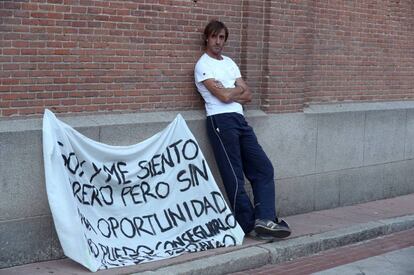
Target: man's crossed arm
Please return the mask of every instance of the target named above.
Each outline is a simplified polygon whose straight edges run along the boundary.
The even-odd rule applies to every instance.
[[[209,91],[221,101],[225,103],[236,102],[243,104],[251,101],[252,97],[251,93],[249,88],[245,82],[242,78],[237,78],[235,84],[235,88],[225,88],[220,81],[213,79],[208,79],[202,82]]]

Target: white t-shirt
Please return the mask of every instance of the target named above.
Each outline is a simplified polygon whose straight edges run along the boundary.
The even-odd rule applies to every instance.
[[[194,73],[195,81],[198,90],[204,99],[207,116],[223,113],[237,112],[243,115],[243,109],[242,105],[236,102],[226,103],[222,102],[207,89],[203,83],[204,80],[213,79],[220,81],[225,88],[234,88],[236,79],[241,77],[240,71],[236,63],[231,58],[224,56],[222,60],[218,60],[210,57],[208,54],[204,53],[200,58],[196,64]]]

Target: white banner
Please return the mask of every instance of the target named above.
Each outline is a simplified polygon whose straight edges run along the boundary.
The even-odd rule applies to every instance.
[[[194,252],[214,248],[241,244],[244,234],[231,212],[217,186],[205,159],[193,135],[180,114],[163,130],[150,138],[137,144],[129,146],[111,146],[94,141],[84,136],[66,124],[58,120],[52,112],[46,109],[43,120],[43,144],[45,175],[48,198],[58,236],[65,255],[93,271],[163,259],[179,255],[185,252]]]

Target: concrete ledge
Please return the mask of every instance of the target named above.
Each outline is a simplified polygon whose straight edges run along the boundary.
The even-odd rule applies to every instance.
[[[169,123],[174,119],[176,115],[181,114],[187,122],[190,121],[205,120],[205,111],[195,110],[193,111],[179,111],[159,112],[137,113],[113,114],[97,114],[73,116],[57,114],[58,118],[69,125],[74,128],[121,125],[134,124],[163,123]],[[0,133],[5,132],[17,132],[38,130],[42,130],[42,118],[32,118],[30,119],[14,118],[8,119],[0,119]],[[262,110],[248,110],[245,112],[246,118],[263,117],[267,116]]]
[[[401,110],[414,109],[414,101],[393,101],[391,102],[367,102],[357,103],[353,102],[318,104],[309,104],[309,106],[303,109],[305,114],[323,114],[345,112],[355,112],[370,111],[393,110]]]
[[[147,271],[139,274],[216,274],[226,274],[265,265],[270,262],[270,256],[267,250],[259,247],[250,247],[252,248],[242,249],[229,253],[201,259],[176,265],[166,267],[151,271]]]
[[[213,256],[188,262],[161,268],[156,270],[148,271],[138,274],[180,274],[184,275],[191,274],[223,274],[261,267],[267,264],[276,264],[317,253],[329,249],[347,245],[371,239],[381,236],[409,229],[414,228],[414,215],[409,215],[403,217],[381,220],[344,228],[338,230],[312,235],[300,237],[280,242],[270,243]]]

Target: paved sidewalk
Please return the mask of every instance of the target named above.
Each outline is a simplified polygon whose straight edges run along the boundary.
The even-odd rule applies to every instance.
[[[339,274],[344,275],[356,275],[360,274],[369,275],[410,275],[414,274],[414,264],[413,260],[414,256],[414,247],[407,248],[384,254],[364,260],[359,261],[349,264],[330,269],[322,272],[314,273],[317,275],[335,275]]]
[[[300,257],[312,255],[329,249],[339,247],[414,228],[414,194],[382,200],[351,206],[319,211],[286,217],[293,230],[292,236],[287,239],[272,243],[268,243],[246,238],[243,245],[238,247],[215,249],[203,252],[188,254],[166,260],[122,268],[99,271],[94,274],[100,275],[117,274],[131,274],[143,272],[145,274],[223,274],[262,267],[266,265],[286,262]],[[92,274],[88,270],[69,259],[63,259],[52,261],[42,262],[4,269],[0,269],[0,274],[18,275],[23,274],[46,274],[73,275]]]
[[[399,232],[354,244],[325,251],[306,257],[274,265],[267,265],[259,268],[247,270],[235,273],[231,275],[248,275],[253,274],[257,275],[276,274],[289,274],[296,275],[315,274],[320,275],[353,274],[351,275],[364,274],[369,275],[414,274],[414,229]]]

